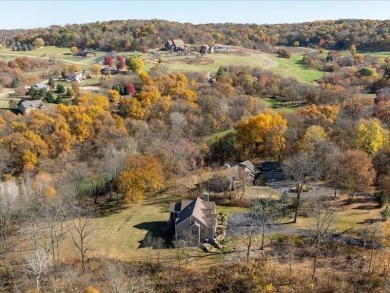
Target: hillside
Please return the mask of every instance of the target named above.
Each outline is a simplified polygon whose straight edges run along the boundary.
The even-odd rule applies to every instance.
[[[208,44],[220,43],[267,51],[271,50],[273,46],[283,45],[288,46],[318,46],[330,49],[347,49],[354,43],[358,49],[371,50],[380,50],[385,51],[390,50],[390,40],[389,33],[390,21],[347,19],[308,22],[293,24],[260,25],[252,24],[215,23],[195,25],[188,23],[181,23],[154,19],[156,20],[117,20],[59,26],[55,25],[45,28],[40,28],[25,30],[0,30],[0,44],[9,47],[16,42],[24,44],[31,43],[37,38],[42,38],[46,44],[67,47],[74,46],[91,48],[103,50],[115,50],[120,51],[139,50],[143,47],[152,48],[162,47],[166,40],[175,38],[182,39],[187,43]]]

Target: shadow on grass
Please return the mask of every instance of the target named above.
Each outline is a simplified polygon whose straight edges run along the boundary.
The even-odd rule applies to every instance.
[[[357,223],[359,224],[372,224],[380,222],[384,221],[383,220],[379,218],[375,218],[377,219],[365,219],[364,221],[360,222]]]
[[[353,208],[353,209],[362,210],[369,210],[378,209],[380,208],[378,204],[362,204],[364,205],[360,205]]]
[[[172,239],[172,235],[170,234],[164,233],[164,229],[168,222],[164,221],[152,221],[150,222],[145,222],[132,226],[135,228],[142,230],[147,230],[147,233],[145,234],[145,238],[139,241],[139,248],[148,247],[153,247],[153,243],[150,241],[150,237],[154,238],[154,239],[158,238],[162,238],[164,246],[167,247],[171,244]]]
[[[104,217],[119,213],[124,210],[128,207],[120,202],[118,205],[115,199],[111,199],[113,200],[108,200],[106,203],[100,204],[96,206],[96,210],[95,217]]]

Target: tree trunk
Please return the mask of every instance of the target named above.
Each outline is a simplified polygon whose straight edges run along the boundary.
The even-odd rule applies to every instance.
[[[335,187],[334,192],[334,198],[332,199],[336,200],[337,192],[337,187]]]
[[[250,257],[250,253],[252,242],[252,236],[249,236],[247,247],[247,256],[246,254],[247,262],[247,267],[249,271],[249,263]]]
[[[264,246],[265,230],[265,223],[262,223],[262,231],[261,238],[262,236],[261,241],[261,245],[260,250],[263,250]]]
[[[300,205],[300,198],[303,185],[302,183],[297,183],[296,186],[297,193],[296,204],[295,212],[294,217],[293,223],[296,223],[297,221],[298,213]]]

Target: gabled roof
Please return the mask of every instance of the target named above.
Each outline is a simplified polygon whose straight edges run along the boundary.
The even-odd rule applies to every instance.
[[[44,106],[42,100],[20,100],[18,104],[18,105],[20,108],[29,109],[43,108]]]
[[[183,40],[181,39],[173,39],[172,41],[175,46],[181,48],[185,48],[185,44]]]
[[[48,87],[50,86],[40,83],[38,84],[36,84],[31,87],[33,87],[40,90],[45,88],[46,89],[50,88]]]
[[[175,224],[178,225],[186,220],[191,217],[194,217],[198,222],[210,227],[213,224],[214,218],[215,203],[208,201],[204,201],[199,197],[189,202],[184,200],[181,205],[182,208],[178,219]]]
[[[248,160],[242,162],[238,164],[241,166],[244,166],[249,168],[253,170],[255,170],[255,166]]]

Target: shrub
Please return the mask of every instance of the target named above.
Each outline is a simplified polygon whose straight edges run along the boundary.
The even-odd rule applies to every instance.
[[[389,197],[387,193],[383,191],[382,191],[375,195],[377,196],[375,197],[377,202],[378,202],[379,207],[383,208],[383,207],[389,203]]]
[[[62,84],[58,84],[56,88],[57,92],[58,93],[60,93],[61,94],[66,92],[65,86]]]
[[[387,205],[386,205],[385,209],[381,211],[382,220],[385,221],[387,221],[390,216],[390,210]]]

